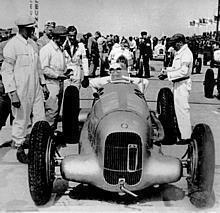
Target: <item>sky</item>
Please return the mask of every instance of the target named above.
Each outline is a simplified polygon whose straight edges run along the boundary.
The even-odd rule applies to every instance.
[[[152,36],[157,36],[157,37],[165,35],[171,36],[175,33],[182,33],[186,35],[199,34],[205,31],[216,30],[216,24],[204,27],[189,27],[189,22],[199,18],[213,18],[216,13],[217,16],[218,0],[39,0],[39,29],[42,30],[46,21],[55,21],[59,25],[69,26],[70,25],[75,25],[80,33],[85,33],[89,32],[93,33],[98,30],[104,35],[111,34],[109,33],[127,36],[139,36],[141,31],[145,30]],[[29,13],[29,0],[0,0],[0,28],[6,28],[13,27],[15,19],[22,14]]]

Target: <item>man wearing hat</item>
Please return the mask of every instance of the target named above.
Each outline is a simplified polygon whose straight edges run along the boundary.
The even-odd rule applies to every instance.
[[[52,38],[49,43],[40,49],[40,60],[42,68],[46,81],[47,86],[50,93],[49,97],[45,103],[46,117],[47,121],[48,121],[54,130],[57,126],[57,121],[59,114],[61,103],[63,91],[63,81],[68,78],[64,74],[66,70],[66,66],[65,57],[63,50],[63,45],[66,39],[67,31],[66,27],[62,26],[56,26],[52,32]]]
[[[40,37],[37,41],[37,45],[38,43],[39,49],[40,49],[44,46],[51,40],[52,36],[52,32],[56,25],[56,23],[54,22],[48,22],[45,24],[44,33],[42,37]]]
[[[181,134],[181,139],[189,139],[191,136],[191,132],[190,111],[190,107],[188,102],[191,88],[191,79],[190,77],[192,69],[193,63],[193,55],[186,43],[184,35],[179,33],[172,36],[170,40],[170,45],[175,49],[175,54],[172,65],[171,67],[168,67],[164,70],[162,70],[163,75],[168,77],[168,80],[173,82],[174,103],[178,124]]]
[[[146,31],[142,31],[141,34],[141,36],[139,40],[139,50],[140,52],[138,60],[138,64],[139,64],[142,57],[143,61],[144,75],[145,78],[150,78],[150,72],[149,61],[152,57],[152,53],[151,42],[150,38],[147,36],[147,32]],[[138,72],[139,77],[143,77],[143,69],[140,69],[140,66],[138,65],[139,69],[139,74]]]
[[[27,163],[27,157],[24,151],[23,145],[27,132],[27,128],[30,123],[30,118],[32,114],[33,118],[33,125],[36,121],[45,120],[45,113],[43,99],[43,94],[41,86],[43,84],[45,88],[45,81],[41,72],[40,67],[38,54],[37,50],[33,46],[34,41],[30,39],[34,31],[35,23],[35,19],[30,16],[23,16],[19,18],[15,22],[18,27],[18,34],[11,39],[6,45],[3,51],[4,61],[2,65],[2,78],[6,93],[8,93],[11,100],[12,108],[14,119],[12,127],[12,139],[17,150],[17,159],[23,163]]]

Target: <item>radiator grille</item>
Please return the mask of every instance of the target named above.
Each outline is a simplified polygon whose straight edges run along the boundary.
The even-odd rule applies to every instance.
[[[118,132],[112,133],[107,137],[105,144],[104,171],[104,177],[106,181],[110,184],[118,184],[119,178],[124,178],[127,184],[132,185],[136,184],[140,180],[142,172],[142,147],[141,138],[137,134],[129,132]]]

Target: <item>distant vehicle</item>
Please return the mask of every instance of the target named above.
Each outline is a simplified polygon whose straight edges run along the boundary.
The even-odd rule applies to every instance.
[[[217,85],[217,89],[219,94],[220,88],[220,71],[219,73],[220,65],[220,48],[216,48],[218,47],[214,48],[213,49],[210,65],[211,68],[207,69],[206,73],[205,74],[205,78],[203,83],[204,85],[204,94],[206,98],[214,98],[213,93],[215,85]],[[212,68],[218,68],[218,74],[216,80],[215,77],[214,72]],[[217,98],[220,99],[220,94],[219,95],[218,93]]]
[[[77,128],[80,127],[79,151],[79,155],[60,156],[57,146],[62,143],[62,134],[56,131],[52,132],[50,125],[45,121],[40,121],[35,124],[30,135],[29,162],[28,167],[29,185],[31,196],[36,205],[43,205],[47,203],[51,197],[54,182],[58,169],[65,180],[89,184],[107,191],[138,197],[142,190],[152,186],[159,186],[163,184],[176,182],[185,177],[188,184],[188,195],[192,204],[198,207],[214,205],[214,198],[213,185],[215,164],[214,147],[214,141],[212,133],[208,125],[204,124],[198,124],[194,127],[191,139],[182,145],[188,147],[186,154],[178,158],[163,154],[161,147],[164,144],[168,145],[177,144],[179,133],[174,110],[173,99],[173,94],[169,88],[162,88],[159,92],[157,102],[157,112],[150,110],[144,96],[136,85],[128,81],[122,80],[118,80],[105,85],[94,94],[94,101],[91,109],[79,111],[79,91],[73,86],[67,87],[64,97],[63,131],[64,135],[72,135],[73,141],[78,142],[78,137]]]
[[[159,43],[154,47],[153,54],[153,60],[160,60],[164,61],[165,57],[165,45],[164,45],[160,43]]]

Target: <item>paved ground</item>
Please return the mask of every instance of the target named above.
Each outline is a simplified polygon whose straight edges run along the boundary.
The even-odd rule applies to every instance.
[[[27,174],[27,166],[18,163],[15,157],[15,150],[8,147],[2,147],[0,151],[0,211],[37,211],[50,212],[54,211],[89,212],[158,212],[162,211],[167,212],[173,211],[174,212],[197,212],[198,210],[190,204],[186,193],[187,187],[185,180],[183,179],[174,185],[168,185],[158,189],[150,189],[143,191],[143,195],[137,200],[123,199],[110,193],[105,192],[86,186],[79,185],[59,179],[54,183],[54,192],[50,202],[45,207],[36,207],[31,199],[29,192]],[[205,212],[217,212],[220,208],[220,144],[219,140],[220,136],[220,101],[216,99],[205,99],[203,93],[203,87],[202,83],[204,78],[204,73],[208,67],[203,67],[202,74],[193,75],[193,87],[190,102],[193,127],[198,123],[205,123],[210,125],[215,139],[216,163],[214,188],[216,199],[216,204],[212,209],[201,210]],[[150,108],[155,110],[156,104],[157,94],[160,88],[165,86],[172,87],[168,81],[161,81],[157,80],[158,71],[161,66],[161,62],[152,62],[152,76],[147,96]],[[185,150],[183,147],[177,146],[168,147],[163,146],[163,151],[170,155],[181,157]],[[0,131],[0,145],[11,139],[10,136],[11,127],[8,125]],[[75,144],[64,149],[65,154],[70,152],[77,153],[77,147]],[[89,89],[84,89],[81,94],[85,97],[87,93],[91,95]],[[82,101],[82,106],[87,105],[86,101]]]

